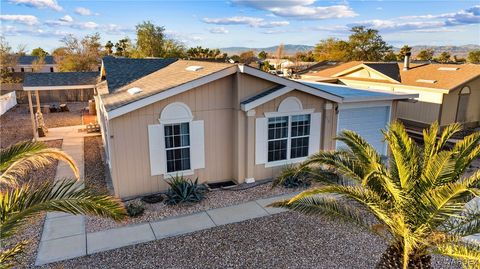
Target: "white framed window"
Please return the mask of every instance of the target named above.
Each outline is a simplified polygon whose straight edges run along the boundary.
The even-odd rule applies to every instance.
[[[310,129],[310,114],[305,114],[301,115],[298,115],[275,117],[268,118],[268,162],[271,162],[301,158],[308,156]]]
[[[290,163],[294,163],[303,161],[310,155],[320,151],[320,143],[321,113],[315,113],[313,109],[304,109],[300,101],[294,97],[288,97],[281,102],[277,112],[265,112],[265,118],[256,118],[255,151],[255,164],[265,164],[265,167],[270,167],[284,165]]]
[[[205,168],[204,122],[203,120],[193,120],[193,116],[188,106],[182,103],[177,102],[168,105],[163,109],[159,120],[160,124],[148,125],[151,176],[175,174],[188,175],[193,174],[194,169],[200,169]]]
[[[190,129],[188,121],[183,123],[173,124],[168,124],[164,125],[165,144],[166,158],[166,163],[167,173],[177,172],[182,171],[187,171],[191,169],[190,148]]]

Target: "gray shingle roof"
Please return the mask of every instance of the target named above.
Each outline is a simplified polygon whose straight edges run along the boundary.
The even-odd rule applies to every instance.
[[[259,93],[259,94],[253,96],[241,102],[241,105],[245,105],[261,98],[277,91],[285,87],[284,85],[277,85],[272,88]]]
[[[163,68],[177,61],[177,59],[132,59],[126,58],[104,57],[103,60],[104,69],[106,70],[106,77],[109,93],[114,93],[123,86]]]
[[[99,72],[59,72],[55,73],[25,73],[24,78],[23,87],[31,87],[54,86],[63,86],[86,85],[95,85],[99,76]]]
[[[26,55],[24,56],[20,56],[17,61],[19,65],[32,65],[32,63],[39,57],[30,55]],[[55,64],[55,61],[53,56],[47,55],[49,56],[45,56],[45,64],[49,64],[50,65]]]
[[[366,65],[373,69],[374,69],[395,80],[400,82],[401,81],[400,70],[398,63],[394,62],[395,63],[363,63]]]

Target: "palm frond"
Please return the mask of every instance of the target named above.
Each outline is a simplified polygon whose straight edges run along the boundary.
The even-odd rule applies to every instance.
[[[57,211],[75,214],[85,214],[111,218],[118,221],[122,219],[125,215],[125,211],[123,205],[118,199],[105,195],[97,195],[85,188],[82,188],[82,184],[74,180],[63,180],[52,183],[52,182],[45,183],[38,187],[33,188],[28,184],[16,189],[8,190],[0,194],[0,238],[4,238],[10,235],[29,217],[43,211]]]
[[[364,176],[365,172],[364,168],[361,163],[351,156],[348,152],[342,151],[321,151],[311,156],[305,161],[301,164],[300,169],[305,169],[310,166],[317,165],[315,166],[327,165],[329,169],[333,170],[339,175],[356,181],[361,183]]]
[[[16,261],[15,262],[15,257],[24,251],[24,249],[28,242],[26,241],[21,241],[12,247],[4,250],[0,253],[0,269],[4,269],[11,268],[15,265]]]
[[[452,150],[455,154],[456,163],[455,168],[456,178],[460,177],[472,162],[474,160],[480,156],[480,132],[476,132],[467,136],[463,139],[455,144]]]
[[[396,220],[391,218],[391,212],[393,209],[390,204],[389,204],[374,192],[359,186],[326,185],[302,192],[289,200],[289,203],[294,203],[298,200],[308,197],[323,194],[328,194],[333,195],[357,202],[360,205],[371,212],[377,218],[379,222],[383,223],[391,228],[396,226]]]
[[[466,266],[472,266],[471,268],[480,268],[480,246],[476,243],[470,242],[463,240],[465,241],[456,241],[448,242],[437,244],[436,248],[432,252],[436,254],[439,254],[451,257],[460,260]]]
[[[34,153],[38,151],[46,148],[46,144],[39,142],[23,141],[15,144],[9,147],[0,150],[0,172],[4,172],[12,163],[24,157],[25,155]]]
[[[304,197],[290,203],[289,200],[277,201],[267,206],[287,209],[308,215],[319,215],[335,220],[340,220],[351,223],[368,230],[378,235],[385,236],[377,227],[374,223],[369,220],[368,216],[366,216],[367,212],[360,210],[352,201],[348,201],[334,196],[316,195]]]
[[[412,188],[416,178],[420,176],[422,164],[420,150],[416,143],[410,138],[402,124],[398,122],[394,122],[389,127],[388,132],[383,132],[385,140],[388,142],[390,149],[392,161],[390,170],[394,168],[395,174],[398,178],[399,184],[402,188],[407,190]]]
[[[442,225],[442,229],[449,233],[464,237],[467,236],[480,233],[480,206],[466,206],[465,210],[462,212],[460,216],[456,218],[452,218]]]
[[[67,154],[59,149],[49,148],[42,148],[42,146],[37,144],[31,145],[30,144],[20,145],[19,150],[6,150],[7,154],[6,164],[9,165],[5,167],[0,176],[0,184],[4,184],[12,186],[16,186],[18,183],[18,179],[24,177],[32,169],[36,169],[43,168],[48,165],[57,160],[63,161],[67,163],[74,173],[75,177],[79,179],[79,171],[73,159]],[[33,149],[30,153],[27,149]],[[19,154],[15,156],[14,151]]]
[[[424,152],[424,159],[428,159],[432,157],[435,153],[436,147],[436,143],[437,135],[439,130],[439,126],[437,121],[433,122],[428,129],[424,129],[423,132]]]
[[[453,123],[444,128],[441,135],[436,144],[435,152],[439,152],[444,149],[445,146],[449,139],[453,137],[454,135],[462,130],[462,125],[458,123]]]

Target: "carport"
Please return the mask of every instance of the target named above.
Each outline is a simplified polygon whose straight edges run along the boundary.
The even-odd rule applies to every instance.
[[[41,108],[40,92],[45,91],[78,91],[86,89],[95,89],[99,75],[99,72],[59,72],[55,73],[25,73],[23,89],[27,94],[30,114],[31,116],[33,136],[35,140],[39,137],[38,129],[46,127],[44,123]],[[35,92],[36,106],[36,111],[34,111],[32,96],[32,92]]]

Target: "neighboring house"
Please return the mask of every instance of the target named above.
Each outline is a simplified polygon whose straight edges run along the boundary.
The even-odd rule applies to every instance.
[[[409,63],[407,58],[406,63],[351,62],[319,66],[301,75],[302,79],[342,84],[357,88],[372,89],[394,92],[414,93],[419,95],[415,102],[403,102],[398,106],[397,117],[409,126],[425,127],[435,121],[439,122],[442,127],[454,122],[459,122],[468,127],[478,126],[480,121],[480,65],[470,64],[432,64],[428,63],[420,64]]]
[[[116,197],[127,198],[163,191],[168,188],[165,179],[178,174],[198,178],[201,183],[233,180],[239,183],[276,177],[285,164],[303,161],[308,156],[321,150],[330,150],[338,146],[333,138],[341,129],[353,129],[364,135],[382,154],[386,154],[386,146],[382,140],[380,132],[395,116],[397,102],[419,96],[413,95],[382,93],[329,84],[294,81],[276,76],[245,65],[166,59],[123,59],[110,57],[103,59],[101,71],[102,82],[97,85],[97,102],[98,120],[101,126],[107,161]]]
[[[24,56],[19,56],[17,60],[17,65],[14,67],[10,67],[12,68],[12,72],[34,72],[34,68],[35,61],[39,58],[37,56],[27,55]],[[47,55],[44,59],[45,64],[41,65],[40,69],[36,71],[35,72],[47,73],[48,72],[58,72],[58,68],[53,56]]]
[[[271,59],[266,59],[263,61],[268,61],[270,65],[274,67],[274,69],[279,70],[293,70],[291,69],[299,70],[303,70],[308,68],[316,64],[316,62],[310,62],[294,61],[287,59],[279,59],[269,58]]]

